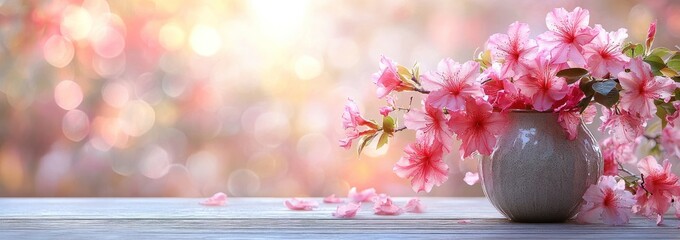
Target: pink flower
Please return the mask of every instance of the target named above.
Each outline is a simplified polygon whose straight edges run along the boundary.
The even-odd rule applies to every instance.
[[[352,141],[360,137],[361,136],[357,129],[353,128],[355,129],[346,129],[346,137],[342,139],[339,140],[339,146],[345,148],[345,149],[349,149],[351,147]]]
[[[620,72],[618,75],[619,80],[622,87],[620,105],[623,109],[635,114],[637,114],[646,119],[652,118],[656,111],[656,107],[654,104],[654,99],[662,99],[667,102],[670,98],[673,91],[676,87],[675,82],[669,78],[658,76],[653,76],[649,65],[643,62],[641,58],[635,58],[630,61],[630,72]]]
[[[615,32],[608,32],[603,29],[601,25],[595,25],[594,30],[598,33],[592,42],[584,46],[584,56],[587,60],[587,67],[592,75],[599,78],[603,78],[609,74],[611,76],[616,76],[623,71],[626,63],[630,61],[630,58],[623,54],[622,49],[623,41],[628,37],[626,29],[622,28]]]
[[[633,209],[634,212],[639,213],[645,216],[651,217],[656,216],[658,225],[663,222],[663,217],[670,207],[674,196],[680,196],[680,183],[678,177],[671,172],[671,165],[668,160],[664,160],[663,165],[659,165],[656,159],[652,156],[648,156],[641,159],[637,164],[638,168],[643,176],[643,186],[639,187],[635,196],[637,201]]]
[[[468,99],[466,102],[466,111],[456,112],[451,113],[450,123],[452,130],[456,133],[458,138],[462,140],[461,147],[461,154],[463,158],[470,156],[474,151],[478,151],[482,155],[490,155],[496,144],[496,135],[500,134],[504,128],[506,123],[504,117],[501,113],[493,112],[490,104],[480,99]]]
[[[543,49],[550,50],[553,60],[557,63],[563,63],[570,61],[579,66],[583,66],[586,62],[582,52],[582,46],[591,42],[597,32],[588,26],[589,22],[589,12],[578,7],[571,12],[567,12],[564,8],[557,8],[546,15],[546,23],[549,31],[538,36],[539,45]]]
[[[386,98],[388,105],[386,106],[381,107],[379,110],[380,114],[386,117],[387,116],[393,111],[396,109],[396,96],[388,95],[387,94]]]
[[[364,135],[375,133],[379,127],[377,124],[362,117],[356,104],[353,100],[348,98],[342,117],[343,128],[345,129],[346,133],[346,138],[339,140],[339,145],[347,150],[351,147],[352,141]],[[361,126],[366,126],[370,129],[360,132],[358,128]]]
[[[479,181],[479,174],[475,172],[475,173],[470,172],[466,172],[464,179],[464,180],[467,184],[471,186],[475,184]]]
[[[614,158],[616,164],[621,163],[625,163],[632,164],[637,162],[638,160],[635,152],[637,147],[640,142],[640,137],[631,142],[626,142],[616,141],[614,137],[608,137],[601,142],[600,145],[603,155],[606,161],[607,156],[610,155]]]
[[[536,58],[528,71],[528,74],[521,77],[516,81],[516,85],[525,96],[531,98],[534,109],[538,111],[545,111],[551,109],[554,103],[566,96],[569,90],[567,83],[563,78],[555,76],[559,69],[550,62],[552,61],[543,54]]]
[[[373,207],[375,215],[399,215],[403,213],[403,209],[402,209],[393,203],[390,197],[385,195],[381,195],[381,196],[374,197],[374,207]]]
[[[391,60],[384,56],[381,57],[380,64],[380,68],[381,70],[373,75],[374,82],[377,86],[377,90],[376,93],[378,98],[382,98],[388,95],[393,91],[402,91],[410,88],[402,82],[401,77],[397,71],[397,67],[395,63]]]
[[[284,201],[284,204],[288,209],[293,210],[297,210],[308,211],[318,207],[318,203],[315,201],[311,200],[307,200],[295,198],[292,198],[292,199]]]
[[[336,195],[335,194],[331,194],[323,199],[323,202],[326,203],[340,203],[344,202],[344,200],[340,198],[336,197]]]
[[[355,129],[361,126],[378,127],[378,126],[362,117],[360,113],[359,109],[355,102],[350,98],[348,98],[342,117],[343,128],[348,129]]]
[[[414,143],[410,143],[405,149],[406,156],[403,156],[394,166],[393,170],[400,178],[410,178],[412,187],[415,192],[425,191],[429,192],[435,184],[438,186],[448,179],[448,165],[442,161],[443,151],[441,143],[437,142],[430,143],[423,139],[419,139]]]
[[[495,34],[490,37],[487,43],[487,47],[491,52],[495,59],[503,62],[501,71],[501,75],[518,77],[524,74],[526,62],[534,58],[537,50],[537,44],[535,40],[529,38],[530,32],[528,24],[516,22],[509,26],[507,34]]]
[[[594,223],[601,219],[604,223],[612,225],[620,225],[628,223],[632,213],[631,209],[635,201],[631,193],[625,190],[625,182],[621,180],[617,182],[614,176],[602,176],[598,184],[589,186],[583,197],[586,202],[580,209],[577,217],[577,221],[583,223]]]
[[[411,198],[404,207],[403,209],[407,212],[414,213],[421,213],[425,212],[425,208],[421,203],[420,199],[416,198]]]
[[[449,58],[440,61],[437,68],[437,72],[431,72],[422,76],[422,84],[425,89],[431,91],[427,96],[426,103],[440,109],[446,107],[448,110],[455,111],[463,110],[465,98],[472,96],[479,97],[483,96],[481,86],[477,78],[479,75],[479,63],[473,61],[469,61],[463,64],[458,63]]]
[[[594,105],[589,105],[582,114],[577,111],[562,111],[558,112],[558,122],[567,134],[567,139],[571,140],[575,140],[577,136],[579,126],[583,117],[584,123],[588,124],[592,122],[594,118],[597,113],[597,111]]]
[[[451,142],[453,133],[452,132],[448,125],[448,119],[441,109],[425,104],[423,109],[425,110],[413,109],[404,115],[404,126],[410,129],[418,130],[419,134],[430,142],[437,141],[443,145],[448,150],[447,146]]]
[[[612,135],[612,140],[618,143],[634,142],[637,137],[642,135],[646,124],[643,119],[624,110],[620,110],[619,115],[605,107],[602,108],[602,115],[601,119],[603,123],[598,129],[602,131]]]
[[[677,126],[680,125],[680,101],[674,101],[673,104],[675,111],[673,114],[669,115],[666,116],[666,119],[669,125],[673,126]]]
[[[360,208],[361,207],[361,203],[348,203],[348,204],[337,206],[336,211],[332,213],[333,216],[339,218],[352,218],[356,216],[356,214]]]
[[[491,67],[486,70],[485,75],[489,80],[482,85],[484,93],[488,96],[488,102],[490,102],[494,108],[504,111],[508,109],[524,109],[528,107],[527,102],[531,102],[526,97],[522,95],[514,84],[500,75],[500,66],[498,63],[494,63]]]
[[[352,187],[349,191],[348,193],[348,197],[351,201],[356,203],[361,202],[367,202],[371,201],[373,197],[377,196],[375,189],[373,188],[366,189],[358,193],[356,187]]]
[[[646,54],[647,54],[651,51],[651,47],[655,38],[656,30],[657,20],[656,20],[650,24],[648,31],[647,38],[645,43],[646,49]]]
[[[210,206],[222,206],[226,204],[227,202],[227,196],[226,194],[222,192],[217,192],[219,193],[216,193],[212,196],[211,197],[200,202],[201,205]]]
[[[680,158],[680,126],[676,125],[675,127],[669,124],[662,130],[661,138],[660,136],[661,145],[663,148],[665,156],[669,158],[675,156]]]
[[[608,151],[603,149],[602,153],[603,159],[603,175],[608,176],[617,176],[618,174],[618,168],[619,166],[617,161],[616,158],[615,152],[610,150]]]

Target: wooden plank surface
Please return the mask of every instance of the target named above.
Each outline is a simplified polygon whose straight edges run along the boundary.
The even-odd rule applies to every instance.
[[[355,219],[337,219],[330,216],[338,204],[322,204],[313,211],[292,211],[283,207],[283,198],[230,198],[228,205],[221,207],[207,207],[197,204],[201,199],[179,198],[0,198],[0,239],[172,239],[176,238],[193,239],[233,239],[256,238],[275,239],[324,238],[361,239],[426,238],[562,238],[599,239],[620,238],[643,239],[680,239],[679,221],[669,214],[665,226],[657,226],[651,220],[635,217],[627,226],[613,227],[599,224],[581,225],[570,222],[558,224],[532,224],[514,223],[504,219],[484,198],[421,198],[428,211],[421,214],[406,213],[399,216],[380,216],[372,214],[372,204],[365,203]],[[408,198],[395,198],[395,203],[404,205]]]

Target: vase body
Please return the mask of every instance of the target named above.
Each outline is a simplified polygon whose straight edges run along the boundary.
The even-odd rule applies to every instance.
[[[603,161],[597,142],[582,121],[578,127],[578,137],[574,140],[568,140],[566,133],[557,123],[557,113],[528,112],[509,112],[508,117],[508,128],[499,138],[495,149],[490,156],[484,156],[480,164],[481,177],[484,191],[491,203],[504,215],[512,221],[523,222],[561,222],[572,218],[577,212],[584,193],[591,184],[595,184],[602,173]]]

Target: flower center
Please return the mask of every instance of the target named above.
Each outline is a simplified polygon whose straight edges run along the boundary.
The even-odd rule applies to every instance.
[[[605,207],[611,207],[615,205],[615,195],[612,189],[606,189],[604,194],[604,198],[602,204]]]

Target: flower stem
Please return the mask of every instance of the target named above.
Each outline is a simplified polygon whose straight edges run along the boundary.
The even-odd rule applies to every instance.
[[[413,91],[418,92],[424,94],[428,94],[431,92],[426,90],[425,90],[421,88],[413,88]]]

